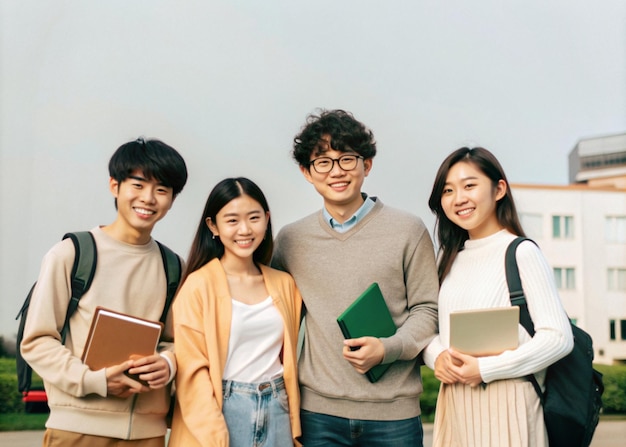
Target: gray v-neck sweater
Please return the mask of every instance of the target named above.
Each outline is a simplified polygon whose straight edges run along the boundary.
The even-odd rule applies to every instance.
[[[421,220],[411,214],[386,206],[375,198],[375,207],[346,233],[337,233],[325,222],[321,210],[284,227],[277,235],[272,265],[292,274],[302,295],[306,308],[305,342],[298,366],[302,400],[301,407],[305,410],[347,418],[371,420],[400,420],[420,415],[419,399],[422,389],[417,356],[435,335],[437,324],[437,305],[438,283],[433,245],[429,233]],[[394,336],[381,340],[385,348],[383,363],[394,363],[377,383],[370,383],[366,377],[358,373],[342,356],[343,336],[335,319],[373,282],[378,282],[398,330]]]

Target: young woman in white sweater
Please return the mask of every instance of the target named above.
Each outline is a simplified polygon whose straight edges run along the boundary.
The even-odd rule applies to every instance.
[[[439,334],[424,351],[424,360],[442,383],[436,409],[433,446],[519,447],[542,447],[548,445],[541,404],[532,384],[524,377],[533,373],[542,386],[547,367],[570,352],[574,346],[571,329],[554,283],[552,270],[537,246],[530,242],[520,243],[516,256],[530,314],[535,324],[536,332],[532,339],[520,325],[518,349],[478,358],[450,349],[449,338],[449,316],[452,311],[510,306],[504,263],[507,246],[515,237],[524,235],[503,169],[493,154],[483,148],[461,148],[449,155],[439,167],[429,201],[429,206],[436,216],[439,251],[438,273],[441,286],[439,300]]]

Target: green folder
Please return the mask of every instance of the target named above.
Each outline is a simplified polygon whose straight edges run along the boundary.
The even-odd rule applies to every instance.
[[[388,337],[394,335],[397,329],[377,283],[373,283],[336,319],[345,338],[350,339],[366,336],[371,336],[379,338],[384,337]],[[373,383],[380,379],[391,364],[377,364],[366,373],[367,378]]]

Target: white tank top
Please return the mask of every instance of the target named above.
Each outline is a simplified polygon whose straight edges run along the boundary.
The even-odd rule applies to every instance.
[[[269,297],[260,303],[249,305],[233,299],[232,304],[232,317],[227,359],[223,379],[248,383],[263,382],[280,376],[284,372],[279,356],[283,345],[284,327],[282,317],[273,304],[273,298]]]

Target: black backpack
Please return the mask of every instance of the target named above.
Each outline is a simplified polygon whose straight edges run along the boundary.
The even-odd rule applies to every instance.
[[[97,260],[97,248],[92,234],[88,231],[67,233],[62,239],[70,238],[74,244],[76,254],[71,273],[72,295],[69,303],[61,333],[63,344],[65,341],[71,316],[77,309],[79,300],[91,285],[95,271]],[[167,280],[167,295],[160,321],[165,324],[168,312],[179,284],[181,276],[181,263],[179,257],[170,249],[157,241],[162,257]],[[31,288],[16,318],[20,320],[16,343],[16,364],[18,380],[18,388],[20,392],[26,393],[31,389],[32,369],[21,355],[20,345],[23,337],[23,333],[31,298],[35,284]]]
[[[571,353],[548,367],[545,382],[545,392],[541,391],[534,375],[527,377],[532,383],[542,403],[550,447],[589,447],[599,419],[602,403],[601,397],[604,389],[601,373],[594,369],[592,363],[594,355],[591,337],[584,331],[571,323],[574,340],[574,347]],[[515,255],[516,247],[525,240],[535,242],[528,238],[518,237],[508,247],[505,260],[506,274],[511,304],[520,306],[520,323],[530,335],[534,335],[534,325],[530,316],[522,287]]]

